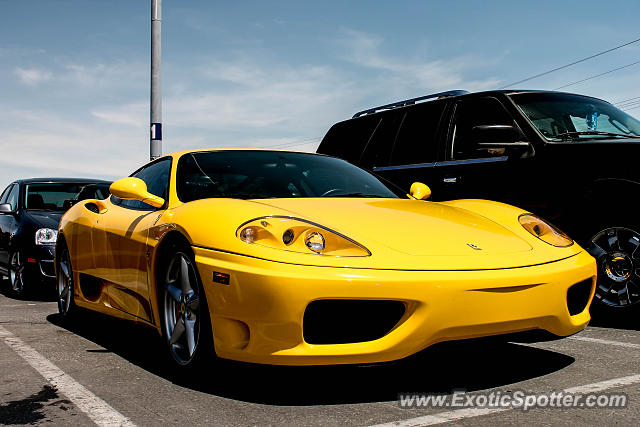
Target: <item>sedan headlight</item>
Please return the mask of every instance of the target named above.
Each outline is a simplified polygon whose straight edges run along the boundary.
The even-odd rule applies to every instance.
[[[572,239],[559,229],[538,217],[532,214],[523,214],[519,216],[519,223],[530,233],[536,237],[549,244],[558,247],[566,247],[570,246],[574,243]]]
[[[57,240],[58,231],[53,229],[47,228],[41,228],[36,231],[35,236],[35,241],[36,245],[46,245],[55,244]]]
[[[256,218],[241,225],[236,231],[237,237],[245,243],[258,245],[295,252],[332,256],[370,256],[371,252],[362,245],[347,237],[335,231],[312,222],[297,218],[282,216],[270,216]]]

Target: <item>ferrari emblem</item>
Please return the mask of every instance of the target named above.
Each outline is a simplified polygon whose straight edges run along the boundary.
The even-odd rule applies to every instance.
[[[483,249],[471,243],[467,243],[468,246],[475,250],[481,250]]]

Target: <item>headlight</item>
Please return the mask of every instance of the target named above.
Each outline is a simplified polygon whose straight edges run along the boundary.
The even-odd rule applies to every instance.
[[[332,256],[371,256],[370,251],[360,244],[341,234],[315,223],[301,219],[283,216],[269,216],[256,218],[241,225],[236,232],[237,237],[246,243],[262,245],[267,247],[302,253]]]
[[[570,246],[574,243],[572,239],[559,229],[538,217],[532,214],[523,214],[519,216],[519,223],[529,232],[536,237],[549,244],[558,247],[566,247]]]
[[[36,245],[43,245],[56,244],[58,231],[53,229],[47,228],[41,228],[36,231],[35,236],[35,241]]]

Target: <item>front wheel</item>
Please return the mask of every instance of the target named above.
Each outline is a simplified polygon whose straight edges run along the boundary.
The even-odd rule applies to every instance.
[[[19,250],[10,254],[9,259],[9,281],[13,295],[20,297],[25,296],[25,277],[26,273],[25,268],[25,260],[23,255]]]
[[[602,229],[592,236],[588,243],[588,252],[597,260],[598,276],[595,294],[595,300],[605,307],[622,309],[637,306],[640,301],[640,233],[632,228],[620,227],[608,227]]]
[[[57,248],[58,254],[56,258],[57,261],[56,276],[58,308],[59,312],[63,317],[68,318],[74,311],[75,306],[73,301],[74,293],[73,272],[68,249],[66,245],[63,243]]]
[[[207,303],[201,285],[199,277],[191,251],[187,248],[174,247],[169,256],[164,273],[160,277],[159,295],[162,303],[161,317],[163,325],[163,336],[170,355],[179,368],[190,368],[197,365],[211,353],[212,343]]]

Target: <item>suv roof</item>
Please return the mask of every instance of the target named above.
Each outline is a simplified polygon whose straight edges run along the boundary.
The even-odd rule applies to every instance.
[[[526,90],[503,89],[499,90],[493,90],[477,92],[471,92],[464,90],[453,90],[431,94],[387,104],[373,108],[363,110],[354,114],[352,118],[355,118],[380,112],[416,104],[421,102],[467,95],[486,94],[500,94],[511,95],[523,93],[549,93],[566,94],[591,98],[598,99],[596,98],[584,95],[571,93],[545,90]]]

